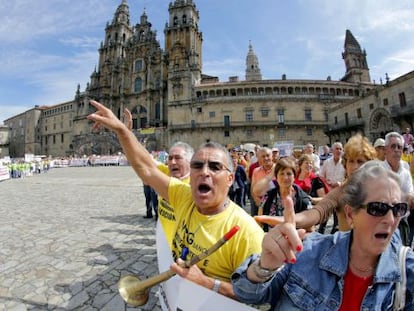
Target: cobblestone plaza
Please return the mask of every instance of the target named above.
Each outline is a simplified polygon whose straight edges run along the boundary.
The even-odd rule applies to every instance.
[[[152,288],[148,303],[139,309],[127,306],[118,294],[117,283],[121,275],[131,274],[144,278],[158,273],[156,261],[155,236],[155,220],[142,218],[145,212],[145,202],[142,184],[130,167],[110,167],[54,168],[47,173],[27,178],[8,180],[0,183],[0,310],[160,310],[155,292],[157,287]]]

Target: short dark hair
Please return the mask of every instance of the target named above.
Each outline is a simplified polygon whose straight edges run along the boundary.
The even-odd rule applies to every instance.
[[[288,157],[283,157],[285,158],[281,158],[277,163],[274,169],[274,176],[277,177],[278,172],[288,168],[292,169],[293,172],[296,177],[296,163],[292,158]]]

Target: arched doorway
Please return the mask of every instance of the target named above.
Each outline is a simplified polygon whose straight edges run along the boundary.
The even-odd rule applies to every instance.
[[[370,137],[372,141],[379,137],[384,137],[386,133],[393,130],[393,124],[390,113],[386,110],[382,108],[381,108],[374,110],[371,116],[369,124]]]

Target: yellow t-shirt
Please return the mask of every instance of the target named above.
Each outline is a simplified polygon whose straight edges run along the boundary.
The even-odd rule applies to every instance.
[[[161,224],[163,228],[166,239],[171,249],[172,244],[172,240],[175,233],[175,221],[174,208],[165,199],[158,195],[158,216]],[[166,175],[170,176],[170,172],[168,166],[164,164],[160,163],[157,168]],[[185,183],[189,184],[190,178],[189,176],[181,180]]]
[[[193,201],[190,186],[174,178],[171,178],[168,191],[169,201],[175,208],[176,226],[176,232],[172,244],[172,251],[174,260],[180,257],[183,247],[187,247],[189,250],[188,260],[209,248],[219,240],[237,224],[240,228],[238,232],[218,250],[197,264],[205,275],[226,281],[230,281],[231,275],[235,270],[246,258],[252,254],[261,252],[261,245],[264,233],[261,228],[252,217],[241,208],[229,200],[229,205],[224,211],[218,214],[210,216],[203,215],[198,212]]]

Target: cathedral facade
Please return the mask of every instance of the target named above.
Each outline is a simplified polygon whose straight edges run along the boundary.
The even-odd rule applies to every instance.
[[[95,99],[108,107],[122,120],[125,107],[133,114],[133,130],[138,139],[151,150],[166,149],[176,141],[184,141],[195,147],[207,141],[214,141],[229,146],[251,143],[270,146],[277,142],[289,141],[299,146],[309,142],[319,146],[332,143],[337,140],[345,141],[355,131],[365,131],[375,139],[380,131],[370,131],[369,119],[372,111],[365,108],[364,100],[376,92],[380,86],[371,83],[366,53],[350,31],[346,30],[342,56],[345,67],[343,79],[335,81],[329,77],[325,80],[309,80],[289,79],[284,75],[277,79],[262,79],[259,60],[251,43],[247,47],[245,77],[232,76],[226,81],[221,81],[216,77],[203,74],[202,61],[202,35],[199,25],[200,14],[193,0],[175,0],[168,5],[168,20],[163,31],[165,46],[161,48],[145,10],[136,25],[131,25],[128,3],[123,0],[105,27],[105,36],[99,47],[99,63],[91,75],[85,90],[81,91],[79,86],[72,102],[44,108],[40,118],[37,137],[42,153],[55,156],[93,154],[108,154],[120,151],[120,147],[114,134],[104,130],[98,133],[91,132],[91,123],[85,117],[94,110],[89,104],[89,99]],[[364,124],[343,121],[345,113],[357,114],[364,120]],[[396,128],[395,119],[388,113],[386,121],[372,121],[380,124],[389,123],[386,128]],[[60,119],[65,125],[65,137],[53,124]],[[70,106],[67,111],[58,109],[60,105]],[[65,144],[59,148],[53,145],[61,141]],[[69,131],[65,124],[71,125]],[[45,126],[45,121],[49,122],[49,126]],[[360,105],[360,112],[355,105]]]
[[[207,141],[216,141],[224,145],[238,145],[248,143],[270,145],[282,141],[292,141],[298,145],[310,142],[318,146],[331,142],[326,134],[329,109],[333,106],[351,101],[372,89],[365,53],[349,30],[346,34],[345,46],[343,54],[346,70],[345,76],[341,81],[323,80],[295,80],[284,78],[263,81],[260,70],[259,61],[250,43],[247,51],[245,78],[231,77],[223,83],[216,77],[202,74],[202,34],[199,28],[199,12],[193,0],[177,0],[170,3],[168,8],[169,18],[164,28],[165,46],[162,50],[145,12],[141,15],[139,24],[131,26],[127,1],[122,1],[105,30],[105,38],[99,49],[99,66],[92,74],[90,83],[84,92],[78,92],[76,99],[77,115],[74,124],[74,150],[88,151],[88,147],[96,140],[95,135],[87,132],[91,125],[84,119],[90,111],[88,102],[91,97],[111,108],[118,117],[122,118],[123,108],[127,108],[133,113],[133,129],[139,139],[147,143],[151,150],[164,148],[179,140],[185,141],[195,146]]]

